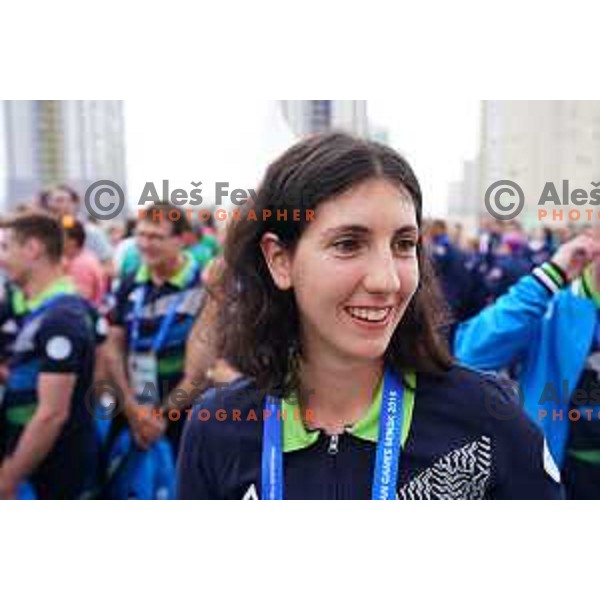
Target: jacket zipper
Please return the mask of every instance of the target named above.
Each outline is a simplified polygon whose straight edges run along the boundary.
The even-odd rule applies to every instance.
[[[340,498],[340,493],[338,487],[337,458],[339,450],[339,434],[332,434],[329,438],[327,453],[331,458],[329,462],[331,471],[331,484],[333,487],[333,496],[336,500]]]
[[[330,436],[328,448],[328,454],[331,455],[335,455],[338,453],[339,445],[339,435],[337,434],[332,434],[334,435]]]

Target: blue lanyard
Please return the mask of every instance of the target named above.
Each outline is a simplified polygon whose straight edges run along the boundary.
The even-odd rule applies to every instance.
[[[188,288],[190,284],[194,279],[197,270],[194,264],[184,288],[169,305],[167,312],[162,320],[158,331],[151,346],[152,353],[157,354],[163,346],[169,331],[175,319],[177,311],[185,298],[183,291]],[[130,348],[134,351],[139,350],[140,330],[140,323],[142,316],[142,312],[146,296],[147,285],[138,289],[134,302],[134,310],[131,334]]]
[[[281,404],[278,398],[271,396],[266,396],[266,410],[270,410],[270,417],[264,419],[263,434],[263,445],[261,470],[262,474],[261,491],[261,498],[272,500],[283,500],[283,463],[282,440],[282,430],[280,417],[282,409]]]
[[[404,420],[404,385],[390,370],[385,369],[377,448],[372,489],[372,499],[390,500],[395,498],[401,452],[402,431]],[[270,411],[270,416],[264,420],[261,472],[261,498],[267,500],[283,500],[283,460],[281,414],[282,408],[280,399],[272,396],[266,396],[265,408]]]
[[[404,417],[404,385],[396,379],[390,370],[386,370],[384,377],[384,385],[379,425],[379,431],[375,467],[373,480],[372,495],[372,500],[386,500],[395,499],[399,464],[401,453],[401,436]]]

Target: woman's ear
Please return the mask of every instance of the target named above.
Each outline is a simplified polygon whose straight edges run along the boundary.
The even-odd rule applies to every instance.
[[[276,234],[272,233],[265,233],[261,239],[260,246],[274,283],[279,290],[288,290],[292,287],[291,264],[291,256],[290,251],[283,246]]]

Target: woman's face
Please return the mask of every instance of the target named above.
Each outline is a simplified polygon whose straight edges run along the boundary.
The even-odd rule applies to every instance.
[[[418,232],[414,206],[408,194],[383,179],[371,179],[334,198],[319,204],[314,221],[305,229],[293,253],[273,256],[270,265],[276,284],[283,289],[293,289],[300,314],[302,339],[307,358],[317,361],[328,356],[346,360],[368,360],[381,359],[418,285],[419,275],[416,249]]]

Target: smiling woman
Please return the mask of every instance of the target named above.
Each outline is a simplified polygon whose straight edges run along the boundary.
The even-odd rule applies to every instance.
[[[485,410],[490,400],[510,405],[515,397],[495,379],[454,365],[439,332],[444,313],[435,282],[421,246],[422,199],[419,184],[407,162],[389,147],[336,132],[311,137],[293,146],[268,168],[252,210],[275,212],[284,205],[315,213],[312,220],[243,219],[230,225],[225,252],[225,268],[216,296],[222,300],[220,315],[220,353],[247,377],[218,393],[209,391],[198,409],[255,411],[265,410],[274,416],[261,422],[205,422],[192,416],[187,426],[179,466],[179,495],[184,498],[412,498],[555,497],[561,489],[543,469],[543,438],[520,411],[513,422],[495,422]],[[299,403],[304,420],[285,419],[288,410]]]

